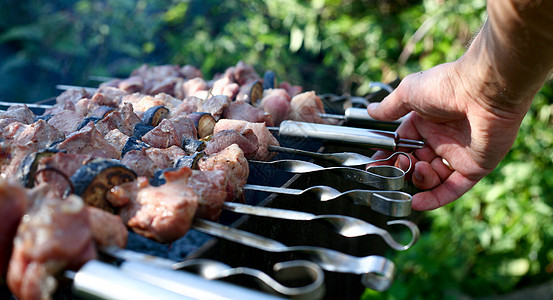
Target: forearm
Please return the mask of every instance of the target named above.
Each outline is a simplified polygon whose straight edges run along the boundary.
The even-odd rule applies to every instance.
[[[553,65],[553,0],[532,1],[528,0],[488,0],[488,20],[474,41],[464,57],[459,60],[460,72],[472,72],[484,85],[475,88],[486,98],[490,100],[487,104],[494,108],[499,108],[503,109],[511,107],[513,112],[524,110],[528,108],[534,95],[542,85]]]

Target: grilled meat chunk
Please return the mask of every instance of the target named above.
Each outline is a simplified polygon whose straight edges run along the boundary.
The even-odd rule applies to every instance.
[[[266,127],[265,123],[253,123],[245,121],[240,120],[236,120],[222,119],[217,122],[214,129],[215,134],[220,131],[229,129],[233,129],[239,132],[243,132],[248,129],[253,130],[258,140],[258,149],[253,159],[267,161],[271,159],[276,154],[268,151],[268,145],[273,145],[278,146],[279,144],[277,140],[270,132]]]
[[[34,204],[22,220],[18,228],[16,236],[13,241],[13,250],[9,265],[7,276],[7,282],[10,289],[20,300],[35,300],[50,299],[57,286],[57,281],[55,277],[58,273],[66,269],[76,270],[86,262],[96,257],[96,252],[89,224],[88,215],[83,202],[78,196],[72,195],[63,200],[41,191],[35,191]]]
[[[69,187],[70,184],[69,179],[78,169],[90,159],[90,156],[81,154],[59,152],[44,158],[39,161],[35,178],[33,179],[36,185],[45,184],[49,186],[51,193],[52,193],[61,198]]]
[[[268,89],[264,91],[263,97],[261,101],[261,106],[265,112],[271,115],[275,126],[279,126],[281,122],[287,119],[289,115],[290,111],[290,97],[287,92],[283,89]]]
[[[263,109],[254,107],[248,103],[244,101],[235,101],[230,103],[228,107],[223,111],[222,118],[225,119],[229,119],[242,120],[255,123],[264,123],[268,126],[274,126],[271,115],[265,113]]]
[[[204,150],[206,154],[211,155],[215,154],[221,151],[229,146],[233,144],[237,144],[243,151],[246,158],[252,158],[256,155],[258,148],[258,141],[257,137],[254,132],[250,128],[241,133],[233,129],[229,129],[220,131],[214,134]]]
[[[11,255],[13,238],[14,238],[19,224],[29,202],[26,191],[20,184],[6,180],[0,180],[0,217],[2,221],[2,226],[0,226],[0,281],[3,281],[6,275],[9,260]]]
[[[117,129],[127,136],[131,136],[133,132],[136,125],[141,122],[140,118],[133,112],[133,108],[131,104],[125,103],[117,110],[112,111],[98,121],[95,127],[104,137],[110,130]]]
[[[59,150],[65,150],[67,153],[82,154],[90,155],[92,157],[119,159],[121,153],[118,151],[105,140],[98,130],[97,131],[93,122],[89,122],[89,124],[82,128],[82,129],[67,136],[67,138],[55,147]]]
[[[5,111],[0,113],[0,128],[5,128],[9,124],[13,122],[19,122],[25,124],[30,124],[34,122],[34,118],[35,116],[33,112],[25,105],[12,105]]]
[[[243,187],[247,180],[249,175],[249,166],[243,152],[238,145],[233,144],[217,153],[200,159],[198,166],[201,171],[207,171],[220,170],[224,172],[228,179],[228,188],[232,193],[234,201],[235,200],[243,201]],[[232,198],[227,200],[232,201]]]
[[[88,206],[86,208],[88,215],[91,232],[97,247],[100,248],[110,246],[115,246],[121,248],[125,248],[128,237],[128,231],[120,216],[109,213],[96,207]]]
[[[7,140],[11,140],[15,143],[20,145],[27,146],[37,151],[47,147],[54,142],[62,140],[66,137],[62,132],[57,129],[43,120],[39,120],[29,125],[26,125],[19,122],[13,122],[6,127],[0,134],[1,137]]]
[[[119,213],[123,220],[132,230],[141,235],[161,243],[170,243],[181,237],[188,231],[190,227],[198,206],[198,195],[189,187],[183,186],[179,180],[173,181],[167,177],[167,183],[158,187],[150,186],[145,178],[144,179],[114,187],[107,197],[111,203],[123,201],[127,199],[131,200],[129,203],[121,208]],[[193,172],[189,169],[188,178]]]
[[[174,118],[162,120],[160,124],[143,136],[142,140],[153,147],[158,148],[167,148],[174,145],[181,146],[182,142],[185,137],[197,139],[197,132],[195,127],[193,121],[185,116],[179,116]]]
[[[76,131],[80,123],[81,124],[85,117],[81,114],[71,110],[61,110],[55,114],[48,120],[48,124],[53,126],[62,132],[66,135],[68,135]]]
[[[328,119],[323,119],[319,114],[325,112],[323,104],[321,100],[314,91],[309,91],[297,95],[292,98],[290,103],[291,111],[290,109],[289,119],[292,120],[304,122],[319,123],[328,124],[332,124],[336,123],[336,120]]]

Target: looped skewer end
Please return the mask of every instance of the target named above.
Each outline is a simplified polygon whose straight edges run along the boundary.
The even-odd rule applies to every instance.
[[[412,160],[410,156],[407,153],[399,151],[400,152],[395,152],[386,158],[375,160],[367,164],[366,170],[367,170],[371,167],[370,165],[374,163],[382,162],[386,162],[389,161],[396,156],[403,155],[407,157],[409,161],[409,165],[408,169],[404,171],[406,175],[409,172],[412,167]]]
[[[410,241],[408,244],[404,245],[398,242],[392,237],[388,231],[383,231],[381,236],[387,243],[390,247],[398,251],[403,251],[408,249],[414,245],[418,240],[420,235],[420,231],[417,225],[411,221],[407,220],[393,220],[387,222],[387,225],[397,225],[397,224],[406,226],[410,231],[412,236]]]

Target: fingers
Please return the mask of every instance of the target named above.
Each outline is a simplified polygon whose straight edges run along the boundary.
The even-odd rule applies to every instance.
[[[470,180],[462,175],[458,172],[453,172],[444,182],[432,190],[414,194],[412,201],[412,207],[414,210],[423,211],[435,209],[450,203],[462,196],[465,193],[476,184],[476,180]]]
[[[411,108],[406,105],[403,98],[403,87],[400,83],[400,86],[389,95],[385,99],[378,103],[376,102],[370,103],[367,109],[370,116],[376,119],[384,121],[392,121],[396,120],[410,112]]]

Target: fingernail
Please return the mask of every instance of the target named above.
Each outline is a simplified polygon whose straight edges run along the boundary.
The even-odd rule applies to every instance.
[[[416,170],[415,169],[413,176],[414,174],[415,179],[419,182],[422,182],[424,178],[423,174],[420,172]]]
[[[368,108],[369,110],[373,110],[377,109],[380,103],[378,102],[371,102],[373,103],[369,103]]]

